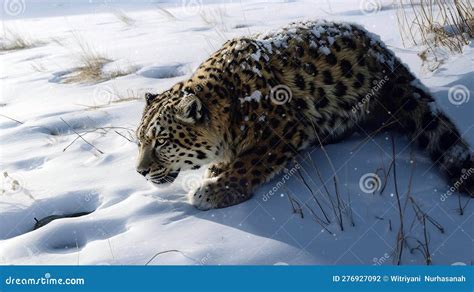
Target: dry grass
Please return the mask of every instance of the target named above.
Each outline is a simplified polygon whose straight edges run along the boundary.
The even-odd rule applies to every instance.
[[[116,10],[112,12],[115,17],[121,22],[127,26],[131,26],[135,24],[136,22],[137,21],[128,15],[122,10]]]
[[[400,4],[397,15],[401,37],[404,45],[424,45],[426,48],[418,54],[424,63],[428,63],[428,69],[432,71],[439,67],[448,58],[450,54],[462,53],[463,47],[468,44],[474,36],[474,12],[472,4],[469,0],[421,0],[415,3],[413,0],[399,0]],[[409,16],[409,12],[413,12]]]
[[[64,83],[97,83],[127,75],[136,72],[137,68],[130,66],[126,68],[121,68],[117,66],[114,70],[110,70],[106,72],[103,71],[105,65],[113,61],[112,59],[105,56],[104,54],[100,53],[78,35],[74,33],[73,34],[74,41],[79,49],[77,56],[77,63],[80,65],[64,78]]]
[[[164,8],[157,6],[156,8],[158,13],[163,16],[170,21],[174,21],[178,20],[177,17],[168,10]]]
[[[67,46],[65,44],[64,38],[58,37],[51,37],[49,40],[53,43],[57,44],[59,46],[63,47]]]
[[[80,58],[81,66],[76,68],[75,72],[69,76],[64,79],[65,83],[78,83],[97,82],[104,81],[105,79],[102,73],[102,69],[104,65],[112,61],[102,56],[90,55],[85,55]]]
[[[108,70],[107,72],[103,72],[102,74],[104,79],[107,80],[118,78],[124,76],[126,76],[130,74],[134,73],[139,69],[135,66],[129,65],[125,67],[121,67],[117,65],[113,70]]]
[[[27,35],[17,30],[10,29],[6,29],[3,36],[0,40],[0,51],[12,51],[26,49],[31,48],[37,46],[41,44],[41,42],[30,39]]]
[[[214,28],[218,34],[225,34],[229,30],[228,26],[229,22],[229,17],[227,12],[225,8],[219,7],[212,9],[203,10],[199,12],[199,15],[203,23],[206,25]]]
[[[125,92],[119,92],[118,90],[114,89],[112,93],[113,97],[114,97],[110,102],[109,104],[118,103],[136,100],[142,100],[144,95],[141,90],[131,89],[127,89],[127,91]]]
[[[86,42],[77,34],[73,32],[73,37],[75,42],[79,49],[78,58],[79,67],[76,68],[74,72],[67,76],[64,81],[67,83],[71,83],[98,82],[105,80],[102,71],[104,65],[112,61],[112,60],[97,52],[91,45]]]

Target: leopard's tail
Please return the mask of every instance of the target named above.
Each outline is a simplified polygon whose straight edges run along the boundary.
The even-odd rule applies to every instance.
[[[395,75],[397,80],[388,88],[391,106],[391,116],[400,127],[402,131],[408,134],[412,141],[417,143],[419,147],[427,151],[435,165],[444,173],[448,176],[450,182],[450,186],[458,191],[474,196],[474,156],[471,152],[469,145],[464,139],[452,121],[442,112],[437,108],[435,103],[429,92],[404,66],[400,66]]]

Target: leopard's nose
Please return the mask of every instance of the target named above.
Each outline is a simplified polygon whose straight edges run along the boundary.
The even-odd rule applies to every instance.
[[[148,169],[137,169],[137,172],[143,176],[145,176],[151,171]]]

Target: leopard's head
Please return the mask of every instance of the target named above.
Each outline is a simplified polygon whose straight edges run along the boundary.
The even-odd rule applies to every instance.
[[[147,104],[145,108],[141,122],[137,130],[137,135],[139,147],[139,153],[136,171],[155,184],[172,183],[181,170],[196,169],[215,160],[220,148],[216,138],[210,129],[210,121],[208,112],[199,98],[193,94],[182,94],[182,96],[173,96],[169,91],[158,95],[147,93],[145,96]]]

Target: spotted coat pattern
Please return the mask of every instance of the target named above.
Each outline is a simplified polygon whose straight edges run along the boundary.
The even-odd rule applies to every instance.
[[[199,66],[192,76],[160,94],[147,94],[147,104],[137,134],[140,141],[140,152],[137,170],[154,183],[172,182],[180,171],[211,164],[201,186],[190,192],[190,202],[200,209],[219,208],[237,204],[250,198],[254,189],[280,171],[302,150],[311,145],[333,143],[356,131],[370,127],[390,126],[405,133],[431,156],[434,163],[443,170],[454,184],[464,172],[474,166],[470,149],[452,122],[436,108],[429,92],[379,39],[358,25],[318,21],[294,23],[273,33],[238,38],[228,41],[208,59]],[[473,193],[474,177],[470,177],[457,186],[462,191]]]

